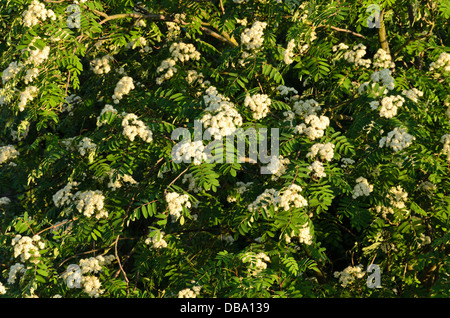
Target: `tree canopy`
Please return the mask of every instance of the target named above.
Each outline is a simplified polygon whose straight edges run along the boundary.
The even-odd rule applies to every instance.
[[[201,0],[173,1],[8,0],[0,2],[0,75],[0,295],[8,297],[449,297],[450,131],[450,78],[450,1],[407,1]]]

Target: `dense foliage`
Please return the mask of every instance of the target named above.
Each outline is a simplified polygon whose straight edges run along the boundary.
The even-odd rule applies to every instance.
[[[450,94],[449,1],[421,0],[354,1],[202,0],[175,1],[5,0],[0,3],[1,42],[0,133],[0,294],[7,297],[449,297],[450,131]],[[266,145],[279,142],[279,156],[270,155],[268,163],[249,155],[253,141],[246,137],[247,152],[236,153],[234,145],[221,142],[240,129],[268,130]],[[381,285],[370,285],[368,265],[378,265]],[[193,137],[187,144],[172,136],[181,127]],[[194,139],[199,127],[212,133],[214,138]],[[212,140],[222,146],[204,156]]]

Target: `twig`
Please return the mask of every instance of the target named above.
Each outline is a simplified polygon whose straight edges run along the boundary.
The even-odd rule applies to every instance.
[[[111,20],[118,19],[126,18],[128,17],[137,19],[140,18],[159,21],[173,22],[178,23],[182,25],[188,25],[189,23],[183,21],[176,18],[172,16],[163,15],[159,14],[150,14],[129,13],[119,14],[104,17],[106,18],[98,23],[103,24]],[[217,39],[234,47],[238,47],[238,43],[235,40],[224,34],[222,35],[204,26],[201,26],[200,29],[203,32]]]
[[[169,187],[178,179],[191,167],[189,166],[183,171],[173,180],[171,182],[167,187],[164,192],[166,194]]]
[[[120,269],[123,274],[126,281],[128,287],[128,285],[129,281],[127,277],[126,273],[123,268],[121,264],[120,259],[118,255],[117,246],[118,246],[118,242],[120,235],[117,235],[117,237],[115,243],[115,255],[119,265]]]

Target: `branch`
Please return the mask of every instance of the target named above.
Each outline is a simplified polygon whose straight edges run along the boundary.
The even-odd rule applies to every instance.
[[[158,21],[174,22],[183,25],[190,25],[187,23],[174,17],[165,15],[155,14],[150,14],[128,13],[118,14],[105,17],[106,18],[98,23],[103,24],[111,20],[125,18],[129,17],[137,19],[141,18],[146,19]],[[222,35],[204,26],[201,26],[200,29],[203,32],[217,39],[234,47],[238,47],[238,43],[227,35],[225,34]]]
[[[378,31],[379,35],[379,39],[381,47],[388,55],[390,54],[389,45],[388,40],[387,42],[386,30],[383,18],[384,14],[384,10],[382,10],[382,12],[380,14],[380,27]]]
[[[339,32],[343,32],[348,33],[361,38],[366,39],[368,39],[363,35],[350,30],[337,27],[333,26],[320,24],[320,25],[317,26],[317,28],[331,28],[331,29]]]

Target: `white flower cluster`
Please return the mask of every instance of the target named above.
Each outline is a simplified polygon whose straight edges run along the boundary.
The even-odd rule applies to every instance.
[[[308,204],[306,200],[300,193],[303,189],[301,187],[295,184],[290,184],[286,189],[278,191],[274,189],[267,189],[255,199],[255,201],[248,205],[248,210],[251,212],[258,210],[262,208],[267,211],[267,208],[272,205],[273,205],[275,212],[280,208],[282,208],[286,211],[293,207],[297,208],[301,208],[307,206]]]
[[[283,57],[285,64],[289,65],[293,63],[295,61],[293,60],[295,45],[295,39],[291,39],[288,43],[286,50],[283,53]]]
[[[104,200],[105,198],[100,190],[88,190],[82,192],[78,191],[74,196],[74,199],[77,200],[75,207],[79,212],[84,214],[86,217],[90,217],[95,214],[96,219],[104,218],[108,217],[108,212],[104,208]]]
[[[2,79],[3,85],[4,85],[17,74],[22,70],[23,66],[24,65],[20,62],[12,61],[8,66],[3,72],[2,75]]]
[[[353,64],[357,66],[370,67],[371,61],[370,59],[362,59],[363,55],[364,57],[366,53],[366,46],[362,44],[361,43],[356,45],[350,51],[348,46],[343,43],[338,44],[340,45],[335,45],[332,49],[334,52],[340,50],[344,51],[343,56],[344,59],[348,62]]]
[[[313,175],[313,177],[319,178],[326,177],[326,174],[324,170],[324,166],[322,162],[317,160],[315,160],[312,164],[307,167],[310,170],[314,172]]]
[[[27,86],[24,91],[20,92],[19,97],[19,101],[18,108],[19,106],[19,111],[24,111],[25,107],[28,102],[28,101],[32,101],[37,95],[38,90],[36,86]]]
[[[68,182],[63,188],[59,190],[53,195],[52,199],[56,207],[60,207],[69,203],[73,195],[71,192],[73,187],[75,187],[79,184],[76,182]]]
[[[236,109],[234,104],[230,102],[230,100],[218,92],[214,86],[210,86],[206,91],[206,95],[202,96],[207,107],[205,109],[206,114],[202,115],[201,121],[206,129],[209,129],[210,134],[214,136],[215,139],[220,139],[226,136],[233,134],[237,128],[241,126],[243,122],[242,117]]]
[[[265,189],[264,192],[259,195],[258,196],[252,203],[248,205],[248,209],[251,213],[257,210],[262,208],[267,211],[267,208],[272,205],[275,205],[276,198],[279,192],[274,189]]]
[[[429,181],[422,181],[418,186],[418,190],[423,191],[433,191],[437,189],[437,186],[431,182]]]
[[[347,285],[351,284],[357,279],[364,277],[365,273],[364,268],[363,270],[363,265],[359,265],[357,266],[349,266],[346,268],[341,272],[336,271],[334,272],[334,276],[335,278],[339,278],[339,282],[340,282],[342,287],[346,287]]]
[[[85,137],[77,144],[79,153],[83,156],[90,153],[94,152],[96,150],[97,146],[96,144],[91,141],[93,140],[88,137]]]
[[[310,228],[306,222],[300,229],[299,236],[299,242],[307,245],[311,245],[312,243],[312,237]]]
[[[252,50],[259,49],[262,45],[264,40],[263,36],[264,34],[264,30],[267,26],[266,22],[255,21],[252,25],[251,28],[246,28],[241,35],[241,44],[245,46],[247,50]]]
[[[156,233],[151,237],[146,238],[145,243],[145,244],[150,245],[154,248],[158,249],[161,248],[165,248],[168,246],[166,241],[165,241],[163,237],[164,237],[165,233],[161,231],[160,233],[159,231]]]
[[[152,132],[143,121],[139,120],[137,116],[133,113],[127,113],[129,114],[121,113],[125,116],[122,121],[123,135],[127,137],[130,141],[134,141],[135,137],[138,136],[145,142],[150,143],[153,139],[153,134]]]
[[[203,74],[200,73],[200,74],[195,70],[188,70],[187,72],[186,81],[188,84],[192,84],[197,81],[200,83],[204,82],[203,81]]]
[[[19,154],[19,153],[15,148],[13,145],[7,145],[5,146],[1,146],[0,149],[0,164],[2,164],[9,160],[16,158]]]
[[[290,93],[297,94],[298,94],[298,92],[295,88],[282,85],[279,85],[277,88],[278,92],[279,91],[281,96],[286,96],[290,94]],[[287,101],[288,100],[290,99],[286,97]]]
[[[8,280],[7,281],[8,284],[14,284],[16,280],[18,274],[25,274],[27,270],[25,266],[26,265],[24,265],[20,263],[16,263],[10,267]]]
[[[408,195],[408,193],[400,186],[396,186],[398,187],[391,187],[388,196],[388,198],[390,198],[391,207],[392,206],[398,209],[402,209],[406,207],[405,203],[406,203]]]
[[[181,195],[175,192],[171,192],[166,194],[165,198],[168,205],[169,213],[174,221],[178,220],[184,207],[186,208],[190,208],[191,207],[191,203],[189,200],[189,196],[186,194]]]
[[[177,148],[172,150],[172,158],[174,162],[180,162],[189,163],[192,161],[194,165],[200,165],[202,162],[208,160],[207,155],[204,151],[205,147],[202,140],[199,140],[191,142],[185,141],[175,146]],[[193,157],[193,162],[192,160]]]
[[[421,97],[423,96],[423,92],[415,88],[413,88],[409,90],[404,90],[402,91],[402,95],[406,96],[406,97],[415,102],[418,102],[419,97]]]
[[[298,227],[299,232],[298,237],[299,243],[302,243],[307,245],[311,245],[313,241],[313,237],[312,237],[310,228],[308,223],[306,223]],[[291,234],[292,235],[285,234],[285,237],[286,243],[291,243],[291,239],[295,236],[295,232],[293,230]]]
[[[405,100],[402,96],[398,95],[394,95],[390,96],[385,96],[381,101],[381,107],[379,113],[380,117],[391,118],[397,115],[398,108],[402,107],[402,106],[405,101]],[[375,106],[375,104],[371,104],[372,110]]]
[[[40,20],[44,22],[47,18],[52,20],[56,20],[56,16],[54,12],[50,9],[46,9],[45,5],[36,0],[33,0],[31,4],[28,6],[27,10],[23,12],[23,23],[25,27],[32,27],[39,23]]]
[[[367,179],[363,177],[360,177],[356,179],[356,184],[353,190],[353,193],[352,198],[355,199],[361,196],[369,196],[372,191],[373,193],[373,185],[371,185],[369,184]]]
[[[313,158],[317,156],[317,154],[319,154],[321,158],[327,161],[331,161],[333,159],[334,155],[334,151],[335,145],[330,142],[329,142],[325,144],[319,143],[314,144],[311,148],[310,152],[307,153],[306,157],[309,158]]]
[[[107,185],[110,188],[114,191],[122,187],[124,183],[134,184],[138,184],[131,175],[125,174],[119,174],[114,178],[114,174],[115,174],[113,170],[111,170],[107,173],[109,177],[109,181]]]
[[[400,127],[396,127],[396,128],[387,134],[387,136],[381,138],[379,142],[379,148],[386,147],[390,147],[396,152],[400,151],[405,148],[409,147],[415,139],[415,137],[409,134],[405,128]]]
[[[11,201],[8,197],[1,197],[0,200],[0,206],[4,205],[8,205]]]
[[[178,292],[178,298],[195,298],[200,294],[201,286],[195,286],[191,288],[193,289],[187,288],[184,289]]]
[[[162,61],[160,66],[157,69],[157,73],[166,72],[166,73],[156,79],[156,84],[161,85],[163,81],[169,79],[177,72],[177,68],[174,66],[179,62],[183,63],[191,60],[200,60],[200,53],[196,49],[194,45],[189,43],[188,44],[181,42],[175,42],[170,46],[169,50],[171,54],[171,57]]]
[[[384,49],[380,48],[379,48],[377,52],[375,54],[373,60],[373,67],[375,68],[390,69],[395,68],[395,64],[392,60],[391,56]]]
[[[291,208],[292,204],[295,208],[299,208],[307,206],[308,204],[306,200],[300,193],[303,189],[298,185],[294,184],[290,184],[287,188],[283,190],[277,198],[276,201],[277,205],[287,211]]]
[[[450,134],[445,134],[441,137],[440,142],[443,143],[443,147],[442,152],[447,155],[447,159],[450,163]],[[0,158],[0,162],[1,164],[1,160]],[[0,157],[1,159],[1,154]]]
[[[103,266],[106,266],[110,264],[115,260],[115,256],[113,255],[104,256],[100,255],[96,257],[91,257],[87,259],[81,259],[78,264],[70,264],[67,268],[65,272],[61,276],[65,282],[68,288],[83,288],[83,291],[91,297],[97,298],[105,291],[101,289],[101,283],[98,277],[92,275],[99,273],[103,270]]]
[[[39,69],[37,68],[31,68],[27,70],[24,79],[25,84],[29,84],[30,83],[37,77],[39,73]]]
[[[49,46],[45,46],[42,50],[36,47],[33,47],[33,49],[29,48],[32,46],[33,42],[32,41],[26,51],[29,52],[29,56],[25,62],[25,64],[31,64],[35,66],[38,66],[48,59],[50,51],[50,47]]]
[[[112,97],[114,101],[115,104],[118,104],[119,102],[123,97],[123,96],[128,94],[131,90],[135,88],[132,77],[127,76],[123,76],[118,82],[115,87],[113,96]]]
[[[287,166],[290,162],[289,158],[285,158],[281,155],[280,154],[277,158],[275,155],[271,157],[270,161],[267,166],[264,167],[268,173],[272,174],[271,180],[276,180],[278,179],[286,172]]]
[[[265,253],[261,252],[257,254],[253,252],[247,252],[241,259],[243,263],[249,263],[248,271],[250,275],[254,276],[258,274],[262,271],[267,268],[267,263],[265,262],[270,262],[270,259]]]
[[[28,260],[32,263],[36,264],[40,261],[38,259],[40,255],[39,250],[45,248],[45,243],[41,241],[41,237],[39,235],[35,235],[32,237],[26,236],[16,235],[12,241],[12,246],[14,246],[14,258],[20,257],[22,263]]]
[[[355,163],[354,159],[348,158],[343,157],[342,159],[341,157],[341,162],[342,162],[341,166],[342,168],[346,168],[346,167]]]
[[[4,285],[0,282],[0,295],[4,295],[6,293],[6,289]]]
[[[294,132],[301,134],[303,133],[307,135],[310,140],[315,140],[315,139],[323,137],[325,130],[329,126],[330,122],[329,117],[321,115],[320,117],[316,115],[309,115],[305,117],[305,122],[300,124],[295,127]]]
[[[430,71],[432,72],[436,72],[440,73],[441,72],[450,73],[450,54],[445,52],[442,52],[439,56],[437,61],[430,64]]]
[[[392,76],[392,71],[389,69],[381,69],[383,70],[376,71],[371,74],[371,80],[376,83],[380,82],[381,84],[389,90],[393,90],[395,86],[395,82],[393,77]]]
[[[100,190],[94,190],[96,191],[89,190],[81,192],[82,191],[78,191],[74,194],[71,193],[72,189],[79,184],[76,182],[68,182],[66,186],[55,193],[52,198],[54,203],[56,207],[60,207],[68,204],[73,203],[78,211],[83,214],[87,217],[91,217],[95,214],[96,219],[108,217],[108,212],[104,208],[104,200],[105,198]]]
[[[256,94],[251,96],[247,95],[244,101],[244,106],[249,107],[253,112],[253,118],[257,120],[261,119],[267,116],[267,115],[269,111],[269,107],[271,103],[271,99],[265,94]]]
[[[293,108],[296,114],[303,117],[306,117],[310,115],[317,115],[319,111],[320,113],[321,107],[318,102],[313,99],[308,99],[306,100],[300,100],[296,101],[293,105]]]
[[[98,58],[95,59],[90,62],[90,67],[92,71],[96,74],[106,74],[110,72],[111,68],[110,64],[109,63],[115,59],[110,55],[108,54],[102,57]]]

